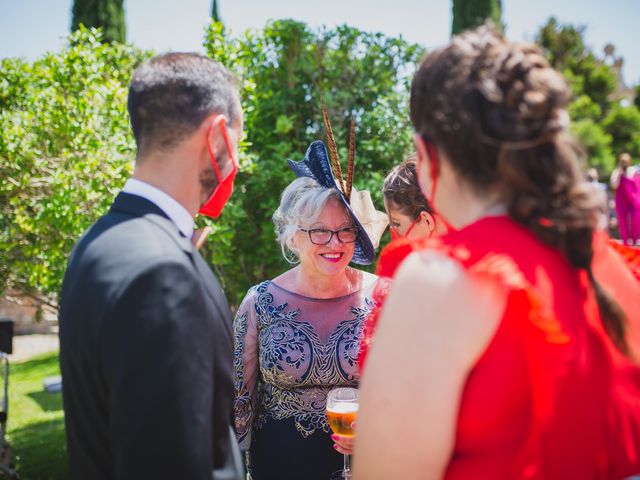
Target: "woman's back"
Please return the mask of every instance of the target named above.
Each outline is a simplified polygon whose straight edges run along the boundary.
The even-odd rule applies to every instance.
[[[586,273],[572,269],[556,249],[545,246],[528,231],[507,217],[486,217],[436,243],[436,248],[462,264],[466,271],[474,275],[489,275],[506,287],[508,298],[503,317],[493,338],[469,374],[462,394],[452,459],[445,478],[620,478],[634,471],[624,469],[634,461],[640,469],[640,409],[622,398],[615,382],[617,375],[613,367],[614,347],[602,329],[595,300],[590,291]],[[632,461],[621,462],[613,458],[618,454]]]
[[[562,75],[551,67],[538,45],[512,43],[486,25],[455,37],[448,46],[429,52],[412,80],[410,110],[418,159],[417,170],[423,190],[439,217],[460,231],[428,245],[426,252],[409,257],[398,271],[385,303],[362,380],[355,468],[356,479],[390,478],[394,467],[401,470],[403,478],[591,478],[621,478],[640,471],[640,377],[630,359],[637,350],[637,323],[624,327],[637,309],[637,302],[619,302],[610,277],[605,281],[593,252],[599,199],[585,182],[578,160],[579,150],[570,135],[568,105],[572,94]],[[384,448],[373,443],[389,432],[392,437],[406,436],[406,444]],[[403,429],[382,423],[388,412],[400,412],[395,420]],[[490,218],[499,209],[510,217]],[[393,373],[391,361],[403,365]]]

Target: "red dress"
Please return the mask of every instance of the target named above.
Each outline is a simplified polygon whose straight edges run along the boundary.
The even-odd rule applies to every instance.
[[[463,229],[436,240],[396,243],[382,257],[380,271],[391,276],[398,260],[412,250],[428,248],[436,250],[459,262],[469,274],[487,276],[504,285],[508,293],[505,311],[494,337],[468,377],[460,403],[454,449],[445,479],[621,479],[640,471],[640,368],[619,354],[603,330],[594,297],[585,272],[573,269],[557,250],[544,245],[527,230],[507,217],[487,217]],[[636,295],[636,311],[640,302],[640,286],[623,263],[611,262],[607,289],[619,292],[616,282],[625,282],[625,295]],[[610,253],[605,239],[595,238],[597,258]],[[375,326],[371,322],[366,328],[363,358]],[[379,290],[378,301],[382,301],[387,287]],[[629,319],[638,323],[638,311]]]

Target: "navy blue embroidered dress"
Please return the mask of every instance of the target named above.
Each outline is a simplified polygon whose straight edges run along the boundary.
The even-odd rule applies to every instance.
[[[302,296],[286,290],[270,281],[265,281],[249,290],[239,309],[234,323],[235,339],[235,371],[236,379],[235,424],[241,447],[250,450],[250,467],[253,480],[328,479],[330,474],[342,467],[342,456],[333,449],[329,426],[326,420],[325,407],[327,391],[338,386],[357,386],[358,378],[356,362],[364,318],[372,307],[371,296],[373,284],[345,296],[332,299],[316,299]]]

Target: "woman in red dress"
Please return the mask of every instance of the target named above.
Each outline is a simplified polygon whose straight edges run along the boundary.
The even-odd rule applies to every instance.
[[[606,239],[594,234],[597,220],[597,200],[582,180],[573,143],[567,133],[569,89],[561,75],[552,69],[537,46],[511,43],[487,27],[457,36],[450,45],[427,56],[413,80],[410,104],[421,184],[435,211],[453,229],[442,238],[425,240],[400,266],[383,309],[364,372],[355,453],[354,479],[422,478],[472,479],[621,479],[640,472],[640,384],[638,320],[639,285],[619,256],[604,260],[610,252]]]

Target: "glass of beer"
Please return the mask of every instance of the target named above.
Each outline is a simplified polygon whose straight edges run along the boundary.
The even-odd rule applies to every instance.
[[[326,406],[328,422],[331,428],[335,434],[347,436],[354,436],[355,432],[353,427],[358,411],[358,390],[354,388],[342,387],[331,389],[327,396]],[[344,455],[344,465],[343,469],[332,476],[332,479],[351,479],[350,460],[349,455]]]

